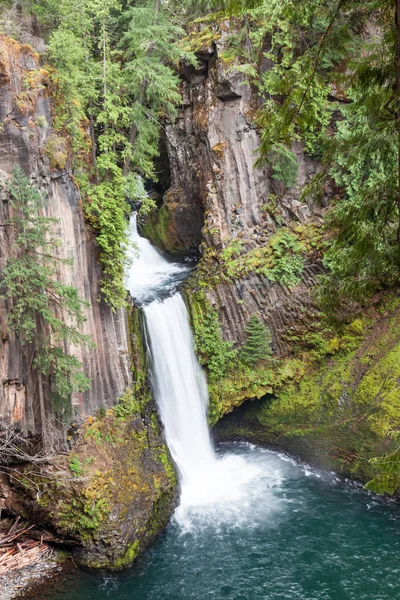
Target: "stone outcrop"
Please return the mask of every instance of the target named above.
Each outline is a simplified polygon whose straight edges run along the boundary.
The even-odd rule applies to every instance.
[[[331,354],[309,367],[298,383],[288,380],[282,389],[255,402],[246,402],[237,410],[226,416],[215,426],[215,437],[221,441],[239,439],[273,447],[289,453],[320,467],[366,483],[380,475],[380,468],[372,459],[395,452],[391,459],[397,460],[399,444],[397,433],[400,411],[400,315],[397,297],[382,301],[377,310],[371,308],[363,318],[356,319],[348,328],[342,339],[336,338],[331,342]],[[386,489],[392,487],[392,493],[400,494],[397,463],[393,461],[392,476],[383,481]]]
[[[256,272],[216,282],[207,275],[207,269],[218,264],[221,252],[232,243],[240,242],[242,254],[266,246],[274,232],[282,227],[308,223],[319,216],[323,207],[302,202],[300,196],[304,187],[319,170],[319,164],[307,156],[299,142],[292,146],[297,159],[298,171],[296,184],[290,190],[274,178],[273,166],[259,163],[260,136],[254,121],[259,99],[242,73],[234,69],[238,64],[225,61],[224,54],[231,31],[229,21],[219,27],[214,43],[198,52],[198,67],[188,66],[181,73],[183,103],[176,122],[167,124],[166,135],[171,184],[158,215],[151,218],[151,225],[144,227],[145,235],[169,251],[180,251],[200,245],[204,270],[200,287],[204,288],[208,302],[218,311],[224,339],[239,345],[245,340],[245,329],[250,315],[257,313],[272,331],[275,352],[282,356],[289,351],[282,334],[288,329],[303,327],[314,313],[309,291],[322,267],[317,256],[308,260],[297,285],[290,289]],[[192,289],[198,289],[198,281],[194,277]],[[190,304],[190,292],[187,297]]]
[[[271,194],[280,195],[280,208],[283,220],[290,221],[294,219],[304,221],[310,217],[310,209],[299,201],[300,191],[303,186],[318,169],[318,165],[306,157],[300,145],[295,145],[294,150],[298,160],[299,170],[296,186],[282,195],[282,184],[272,179],[272,167],[257,165],[260,138],[252,119],[257,99],[242,74],[235,72],[233,66],[227,67],[218,57],[224,46],[226,33],[210,50],[210,54],[200,56],[200,68],[188,67],[183,73],[182,89],[183,105],[176,122],[167,126],[166,133],[172,185],[166,197],[167,207],[175,199],[169,211],[182,240],[185,221],[180,228],[181,214],[190,209],[196,216],[201,208],[204,212],[204,228],[201,220],[196,219],[197,233],[202,227],[202,237],[208,247],[223,248],[234,238],[244,239],[250,246],[256,244],[259,236],[274,225],[273,218],[269,216],[266,223],[263,214],[263,207],[268,201]]]
[[[10,214],[6,182],[15,164],[20,165],[46,198],[46,215],[58,219],[54,233],[62,242],[59,248],[59,257],[72,259],[72,266],[63,265],[60,270],[60,279],[75,286],[88,305],[85,311],[87,321],[82,325],[82,332],[90,336],[95,345],[92,349],[66,348],[78,357],[91,381],[91,389],[83,394],[76,394],[72,401],[74,413],[82,418],[95,412],[100,406],[111,407],[130,382],[127,324],[124,311],[113,312],[100,298],[99,285],[101,274],[94,237],[84,223],[79,191],[70,174],[63,170],[50,168],[49,140],[56,140],[51,126],[52,118],[48,88],[48,73],[40,67],[39,56],[29,47],[2,36],[0,44],[0,222],[4,225]],[[17,339],[7,328],[7,307],[3,301],[0,305],[0,327],[2,333],[0,343],[0,419],[5,422],[15,424],[27,434],[35,434],[41,431],[39,403],[35,373]],[[0,227],[0,260],[3,265],[12,253],[12,231],[6,227]]]
[[[0,479],[0,509],[19,515],[45,529],[50,539],[72,552],[76,561],[83,565],[95,568],[120,569],[131,565],[137,557],[165,527],[175,506],[177,485],[175,473],[162,434],[155,407],[148,395],[137,401],[131,392],[126,392],[116,410],[111,409],[99,418],[88,418],[79,433],[79,439],[71,454],[55,456],[45,464],[37,466],[33,470],[31,465],[19,466],[11,470],[11,477]]]
[[[274,352],[281,357],[289,353],[286,335],[288,331],[297,332],[303,331],[308,328],[316,309],[309,291],[315,283],[315,277],[322,272],[319,264],[310,264],[305,267],[298,285],[291,289],[271,281],[261,274],[254,273],[232,282],[225,282],[219,283],[205,292],[208,302],[218,313],[224,339],[231,342],[235,345],[242,344],[245,340],[246,335],[245,331],[250,315],[257,314],[272,331]],[[190,293],[187,297],[190,304]]]

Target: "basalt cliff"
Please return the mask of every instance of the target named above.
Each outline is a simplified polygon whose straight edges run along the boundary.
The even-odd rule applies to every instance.
[[[214,29],[210,37],[200,25],[196,34],[202,43],[197,67],[186,67],[181,72],[183,104],[176,122],[168,124],[165,132],[170,184],[157,213],[144,224],[143,229],[161,248],[178,253],[199,247],[201,260],[183,289],[191,317],[199,357],[208,374],[210,393],[210,423],[216,423],[224,414],[234,412],[221,420],[214,430],[217,439],[245,439],[281,448],[311,462],[367,482],[376,474],[369,459],[394,449],[395,441],[385,433],[397,424],[399,392],[399,320],[397,295],[375,300],[375,306],[337,330],[329,325],[320,310],[314,292],[317,278],[323,271],[322,261],[323,249],[330,242],[324,216],[335,193],[333,184],[326,184],[318,194],[310,193],[310,183],[321,168],[317,160],[307,155],[299,141],[292,147],[297,163],[297,179],[288,186],[277,173],[273,160],[259,162],[260,134],[255,123],[260,98],[226,52],[231,24],[225,21]],[[252,316],[256,316],[272,335],[272,360],[261,361],[249,368],[240,361],[240,352],[246,340],[246,328]],[[260,72],[270,67],[265,60],[259,66]],[[254,400],[236,410],[246,400]]]
[[[391,451],[397,442],[387,432],[397,426],[400,408],[400,319],[397,293],[376,298],[372,306],[337,330],[323,316],[314,292],[322,267],[323,248],[330,242],[324,219],[336,190],[328,183],[317,196],[309,185],[322,168],[316,158],[307,155],[300,140],[292,146],[297,171],[293,181],[283,177],[275,160],[259,161],[260,133],[257,126],[257,113],[261,100],[225,47],[232,23],[225,21],[196,48],[198,63],[180,70],[182,103],[175,122],[166,122],[159,166],[158,208],[141,222],[141,231],[163,250],[182,257],[194,252],[199,261],[182,288],[191,319],[198,357],[207,374],[210,394],[209,421],[218,440],[244,439],[282,449],[311,462],[366,482],[376,475],[370,459]],[[93,348],[69,348],[82,363],[91,381],[91,389],[71,399],[72,416],[61,425],[49,402],[46,406],[63,451],[32,468],[22,462],[10,465],[0,477],[0,509],[41,525],[55,542],[67,544],[82,563],[94,567],[121,568],[130,564],[167,524],[176,500],[177,481],[147,381],[147,361],[138,309],[131,306],[114,312],[100,297],[101,270],[94,233],[84,217],[79,189],[70,170],[54,166],[53,110],[47,72],[40,63],[40,40],[32,38],[29,45],[2,36],[0,43],[0,223],[5,226],[10,216],[9,178],[14,165],[18,163],[46,197],[46,216],[55,216],[60,258],[72,259],[71,264],[60,266],[59,280],[73,283],[87,303],[84,331],[94,341]],[[1,361],[0,421],[6,432],[14,429],[30,444],[36,444],[42,428],[37,375],[17,337],[7,328],[8,305],[0,303]],[[270,339],[270,353],[248,364],[243,358],[251,317]],[[1,226],[1,260],[4,265],[13,252],[13,232]],[[269,69],[268,61],[261,61],[259,71]]]

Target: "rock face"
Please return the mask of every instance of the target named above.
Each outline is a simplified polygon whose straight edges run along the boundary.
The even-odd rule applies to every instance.
[[[172,186],[162,207],[164,223],[168,212],[181,241],[185,238],[178,228],[185,225],[178,213],[185,210],[204,210],[204,225],[201,221],[201,260],[184,288],[186,301],[190,310],[198,353],[208,375],[210,395],[209,418],[217,440],[243,439],[282,449],[322,467],[365,482],[381,477],[372,458],[397,450],[399,442],[387,433],[397,428],[399,413],[399,315],[397,294],[385,304],[384,300],[361,318],[336,330],[331,328],[319,312],[311,290],[322,270],[321,260],[324,240],[323,215],[334,190],[326,188],[318,202],[312,198],[303,204],[301,193],[320,168],[297,144],[291,148],[297,158],[298,172],[296,185],[289,190],[277,179],[272,165],[256,163],[261,140],[252,120],[258,106],[258,98],[231,63],[227,66],[224,55],[229,23],[220,28],[212,47],[202,49],[200,69],[188,68],[183,73],[183,106],[176,124],[167,126],[167,134]],[[273,339],[273,360],[260,360],[250,365],[241,360],[240,350],[247,338],[246,327],[251,315],[257,315],[271,331]],[[300,256],[300,267],[286,276]],[[399,493],[397,480],[391,492]]]
[[[234,243],[240,243],[239,253],[243,255],[267,245],[271,237],[279,228],[307,223],[318,215],[322,207],[308,205],[300,201],[300,194],[304,187],[319,170],[319,165],[305,154],[300,144],[294,144],[293,149],[298,165],[297,183],[290,189],[276,179],[271,165],[257,163],[260,137],[253,120],[259,100],[242,73],[234,70],[237,65],[225,62],[224,53],[231,33],[229,21],[221,25],[213,45],[199,53],[199,67],[186,67],[182,73],[183,106],[175,123],[167,125],[166,134],[171,177],[171,188],[167,193],[157,219],[152,218],[152,229],[145,226],[145,233],[169,251],[188,249],[199,245],[203,256],[201,263],[213,266],[220,261],[221,252]],[[250,316],[256,312],[273,333],[275,351],[280,355],[288,353],[282,334],[289,328],[304,324],[313,312],[309,290],[321,268],[320,261],[308,260],[298,282],[292,289],[273,281],[256,271],[212,283],[205,272],[202,283],[209,303],[218,311],[224,339],[232,341],[236,345],[244,342],[246,325]],[[194,281],[192,289],[198,289]]]
[[[66,547],[80,564],[94,568],[119,569],[130,566],[138,556],[165,528],[176,505],[177,495],[177,478],[162,431],[155,404],[151,396],[147,379],[146,353],[142,342],[140,314],[133,308],[129,315],[129,347],[132,364],[133,384],[124,392],[114,408],[98,410],[96,416],[88,416],[79,429],[74,431],[73,451],[38,460],[32,469],[32,463],[10,466],[4,471],[8,474],[0,477],[0,510],[21,516],[45,529],[53,541]]]
[[[48,73],[40,67],[39,58],[32,48],[2,36],[0,42],[0,224],[5,225],[10,217],[8,182],[14,165],[19,164],[44,195],[46,216],[55,217],[54,234],[62,242],[57,250],[59,258],[72,260],[72,265],[60,264],[59,280],[76,287],[81,298],[87,302],[86,321],[80,330],[94,341],[93,348],[65,347],[81,361],[91,383],[90,391],[72,397],[72,408],[76,418],[69,436],[74,447],[71,453],[49,457],[35,465],[33,476],[31,463],[7,467],[0,481],[0,510],[17,514],[47,529],[58,543],[66,543],[81,563],[94,567],[119,568],[130,565],[138,555],[167,524],[175,503],[176,477],[147,384],[147,371],[141,342],[139,316],[134,310],[128,319],[125,309],[114,313],[100,298],[99,283],[102,275],[94,238],[84,221],[79,191],[71,175],[64,170],[51,168],[52,153],[58,152],[60,140],[51,127],[52,117],[48,88]],[[0,425],[11,425],[32,443],[42,429],[40,404],[37,381],[25,349],[7,326],[8,306],[3,299],[0,303]],[[0,264],[4,265],[13,252],[13,231],[3,225],[0,229]],[[65,427],[54,420],[57,440],[65,437]],[[46,401],[47,420],[52,413],[50,403]]]
[[[298,200],[301,188],[319,166],[306,158],[300,146],[293,147],[300,167],[296,186],[287,193],[282,195],[282,184],[272,179],[272,169],[267,166],[256,166],[260,139],[251,117],[256,99],[243,75],[231,71],[218,57],[223,48],[224,38],[221,38],[207,56],[201,55],[201,69],[188,68],[184,71],[182,84],[183,106],[176,123],[167,126],[168,151],[170,162],[172,186],[167,195],[167,206],[171,197],[176,201],[170,210],[178,231],[186,226],[184,221],[180,227],[180,215],[190,207],[196,217],[201,207],[205,215],[202,237],[208,246],[218,248],[225,247],[232,239],[239,238],[251,243],[257,243],[257,235],[270,228],[263,217],[263,207],[268,201],[271,194],[281,194],[280,207],[285,220],[304,220],[310,217],[310,210]],[[202,226],[202,220],[197,220],[197,232]],[[274,225],[271,217],[269,225]]]
[[[101,406],[110,407],[130,383],[127,324],[124,312],[120,310],[114,314],[104,302],[100,301],[99,283],[101,276],[94,239],[84,222],[79,192],[71,176],[64,170],[51,169],[48,155],[49,140],[53,139],[51,109],[47,90],[49,74],[39,66],[39,57],[31,48],[3,36],[0,40],[0,177],[1,183],[0,222],[4,224],[10,216],[7,189],[7,179],[15,164],[20,164],[25,172],[40,189],[46,199],[46,214],[59,220],[56,226],[56,236],[63,242],[59,249],[59,257],[72,259],[72,266],[61,266],[60,279],[75,286],[81,297],[89,303],[82,332],[89,335],[95,343],[94,349],[73,348],[73,352],[82,363],[91,381],[91,389],[83,394],[77,394],[72,401],[74,411],[80,418],[92,414]],[[41,431],[39,404],[35,374],[16,338],[7,331],[7,307],[3,301],[0,305],[0,325],[2,333],[0,344],[0,421],[16,425],[26,433],[34,434]],[[0,227],[0,258],[3,265],[12,252],[12,233],[8,227]]]

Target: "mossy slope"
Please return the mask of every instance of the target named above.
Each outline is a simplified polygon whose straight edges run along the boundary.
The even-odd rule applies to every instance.
[[[216,432],[220,439],[243,438],[285,450],[313,463],[359,480],[366,483],[377,475],[376,466],[369,460],[395,450],[396,442],[390,432],[398,428],[400,420],[400,312],[396,308],[355,322],[354,329],[358,329],[358,342],[356,335],[348,339],[347,350],[339,350],[335,356],[327,357],[318,363],[305,365],[304,373],[299,381],[289,381],[273,394],[268,394],[260,401],[248,403],[235,413],[225,418],[218,424]]]

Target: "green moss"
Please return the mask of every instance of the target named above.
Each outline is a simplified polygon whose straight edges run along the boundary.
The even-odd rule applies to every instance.
[[[392,438],[391,431],[397,427],[400,419],[400,314],[396,313],[379,321],[371,328],[369,318],[360,318],[349,325],[344,336],[344,347],[333,357],[327,357],[318,363],[310,363],[299,380],[288,381],[279,390],[274,383],[274,394],[267,395],[261,402],[253,403],[243,410],[243,416],[237,424],[220,425],[227,436],[242,435],[246,438],[280,447],[325,468],[331,469],[364,482],[374,479],[376,492],[400,493],[400,453],[397,454],[397,467],[393,467],[397,441]],[[388,476],[384,465],[390,464],[392,471]]]
[[[196,350],[202,365],[206,366],[210,382],[216,381],[225,376],[230,364],[235,358],[237,354],[231,343],[223,340],[217,312],[207,301],[204,291],[199,291],[194,293],[190,293],[186,298],[189,304],[190,310],[190,316],[194,335]]]
[[[282,227],[273,234],[266,245],[262,247],[258,247],[247,252],[243,253],[239,242],[235,240],[230,243],[228,247],[223,250],[220,255],[222,273],[231,281],[253,272],[262,274],[272,281],[278,282],[285,286],[292,288],[299,283],[305,263],[306,254],[309,254],[309,247],[303,238],[304,230],[298,231],[296,227],[293,231],[287,227]]]
[[[206,51],[212,44],[220,39],[221,35],[215,17],[213,16],[214,23],[209,21],[207,18],[198,19],[190,24],[189,27],[191,30],[188,36],[182,39],[180,43],[186,51],[195,52]]]
[[[125,567],[129,566],[134,562],[137,557],[139,553],[140,545],[140,541],[136,540],[131,544],[129,545],[126,551],[123,556],[116,560],[114,564],[115,569],[121,569]]]
[[[134,382],[133,388],[137,396],[148,398],[147,376],[148,368],[146,350],[144,344],[144,335],[141,311],[132,306],[127,312],[129,337],[129,351],[131,362],[132,374]]]
[[[248,399],[263,399],[242,409],[247,418],[233,425],[220,425],[228,437],[240,437],[277,446],[322,466],[366,482],[372,479],[386,491],[400,493],[400,452],[392,438],[391,431],[397,429],[400,420],[400,315],[398,298],[389,295],[349,323],[331,325],[316,309],[309,309],[309,325],[287,331],[284,339],[292,354],[286,358],[260,361],[251,369],[240,361],[240,348],[224,347],[216,307],[211,306],[207,298],[207,288],[214,288],[228,276],[237,277],[265,266],[265,257],[271,257],[271,246],[244,254],[242,243],[235,241],[222,251],[207,250],[199,267],[186,285],[185,298],[189,309],[198,353],[208,375],[210,396],[209,420],[212,425]],[[318,251],[324,243],[324,234],[319,227],[301,225],[293,230],[306,253]],[[389,463],[392,470],[394,461],[397,456],[398,470],[387,475],[382,465]],[[209,368],[215,359],[224,368]]]
[[[179,207],[181,208],[182,198],[176,199],[171,193],[167,193],[164,199],[163,205],[157,210],[150,213],[146,216],[142,225],[142,234],[147,238],[156,246],[172,254],[182,255],[188,252],[179,236],[175,227],[173,215],[175,210]]]
[[[213,288],[221,282],[231,283],[251,273],[259,273],[271,280],[291,288],[299,283],[307,259],[312,260],[320,258],[321,252],[326,243],[326,235],[322,223],[310,223],[279,228],[270,237],[266,244],[247,251],[243,241],[238,239],[233,239],[226,247],[219,251],[214,248],[203,247],[202,252],[202,259],[192,277],[192,282],[196,281],[197,288]],[[275,210],[270,208],[269,204],[264,205],[264,210],[274,213],[274,218],[278,215],[277,210],[276,197],[272,196],[271,203],[275,206]],[[211,229],[207,235],[213,235]]]

